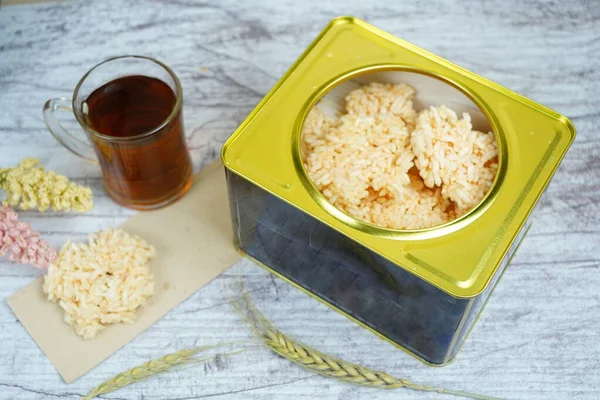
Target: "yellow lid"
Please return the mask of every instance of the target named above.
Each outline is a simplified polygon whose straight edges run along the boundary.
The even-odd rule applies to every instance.
[[[352,17],[341,17],[332,21],[261,102],[223,146],[222,156],[225,167],[278,197],[444,291],[456,297],[474,297],[485,289],[573,140],[576,130],[567,118],[520,95]],[[333,87],[347,79],[371,72],[388,70],[410,71],[429,76],[451,85],[471,100],[485,115],[498,140],[499,162],[498,173],[489,194],[475,209],[459,219],[439,227],[412,231],[403,231],[380,228],[354,219],[335,208],[318,192],[307,177],[300,158],[300,131],[308,111]]]

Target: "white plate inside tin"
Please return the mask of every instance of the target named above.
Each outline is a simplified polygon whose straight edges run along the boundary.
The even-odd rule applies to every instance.
[[[470,113],[473,128],[480,131],[487,132],[491,131],[491,127],[485,116],[474,102],[458,89],[442,81],[430,76],[408,71],[379,71],[361,75],[341,83],[332,88],[319,102],[319,107],[323,112],[332,117],[338,116],[345,113],[345,99],[348,94],[362,85],[367,85],[373,82],[398,84],[404,83],[414,88],[416,92],[413,101],[413,106],[417,112],[430,107],[444,105],[456,112],[457,116],[461,119],[464,112]]]

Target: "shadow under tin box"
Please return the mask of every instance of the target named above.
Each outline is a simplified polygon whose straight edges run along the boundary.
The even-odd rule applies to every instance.
[[[332,21],[261,102],[224,145],[222,153],[227,179],[236,246],[269,270],[374,332],[430,364],[443,365],[453,359],[528,228],[531,213],[575,136],[575,129],[567,118],[522,96],[354,18],[342,17]],[[398,230],[383,228],[357,220],[336,208],[318,191],[307,175],[300,152],[302,126],[308,113],[317,102],[335,107],[353,86],[371,82],[406,83],[415,88],[414,106],[417,111],[433,105],[445,104],[458,113],[469,112],[475,129],[494,132],[498,148],[498,170],[491,188],[483,200],[469,212],[456,220],[433,228],[414,230]]]

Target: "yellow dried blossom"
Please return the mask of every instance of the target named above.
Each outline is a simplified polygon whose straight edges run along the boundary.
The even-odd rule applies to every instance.
[[[23,210],[34,209],[44,211],[50,208],[55,211],[66,211],[85,212],[91,210],[93,206],[92,193],[90,188],[78,185],[69,181],[67,177],[58,174],[53,171],[47,171],[42,167],[36,167],[38,160],[33,158],[25,158],[20,162],[19,167],[0,169],[0,189],[6,191],[7,195],[3,203],[12,206],[17,206]]]

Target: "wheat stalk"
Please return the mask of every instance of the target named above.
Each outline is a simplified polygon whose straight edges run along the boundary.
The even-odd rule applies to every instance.
[[[262,342],[272,351],[312,372],[338,380],[359,385],[389,389],[406,388],[418,391],[426,391],[442,393],[479,400],[502,400],[498,398],[416,384],[408,380],[395,378],[384,372],[370,369],[323,353],[291,338],[277,329],[254,305],[246,292],[241,300],[233,303],[234,307],[241,313]]]
[[[147,362],[119,374],[101,384],[95,388],[87,395],[80,400],[89,400],[101,395],[106,394],[157,375],[168,371],[176,367],[192,365],[213,360],[220,356],[236,354],[245,351],[243,350],[226,353],[200,358],[195,356],[200,352],[229,344],[229,342],[212,346],[206,346],[183,350],[164,356],[158,359]]]
[[[323,353],[292,338],[277,329],[254,305],[248,294],[244,292],[241,299],[232,303],[235,308],[242,314],[259,339],[272,351],[312,372],[341,381],[367,386],[388,389],[405,388],[420,391],[425,391],[442,393],[479,400],[502,400],[498,398],[458,391],[416,384],[408,380],[396,378],[384,372],[370,369]],[[121,373],[99,385],[80,400],[88,400],[100,395],[109,393],[134,383],[139,382],[177,367],[214,360],[218,355],[200,358],[196,355],[202,351],[233,344],[230,342],[179,351],[145,363]],[[219,355],[233,355],[246,350],[240,350]]]

